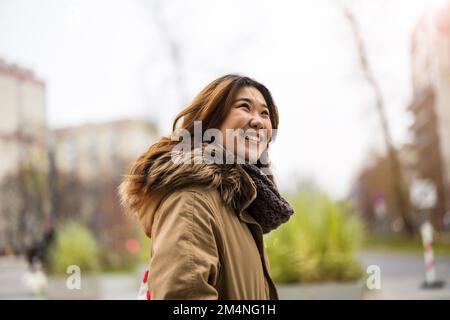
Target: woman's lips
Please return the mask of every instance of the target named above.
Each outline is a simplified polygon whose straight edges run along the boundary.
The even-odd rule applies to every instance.
[[[260,143],[261,141],[260,137],[258,136],[250,136],[246,135],[245,138],[247,140],[254,142]]]

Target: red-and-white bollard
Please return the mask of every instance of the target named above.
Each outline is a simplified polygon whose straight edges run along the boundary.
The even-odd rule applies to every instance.
[[[424,250],[425,273],[425,281],[422,286],[425,288],[439,288],[444,285],[444,281],[437,281],[436,278],[435,262],[434,257],[432,246],[433,238],[433,228],[431,224],[427,221],[422,225],[421,229],[421,233]]]
[[[149,271],[148,269],[144,271],[143,279],[142,279],[140,288],[139,290],[137,299],[140,300],[151,300],[150,290],[149,292],[148,287],[147,281],[148,282]]]

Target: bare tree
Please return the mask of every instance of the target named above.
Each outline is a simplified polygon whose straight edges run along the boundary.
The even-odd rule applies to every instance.
[[[50,214],[49,190],[47,176],[47,172],[38,166],[31,163],[23,163],[18,166],[18,171],[4,178],[0,186],[1,195],[0,200],[2,204],[0,213],[2,217],[0,224],[3,223],[0,245],[12,248],[17,252],[22,252],[30,248],[36,247],[40,242],[43,235],[45,224]]]
[[[188,62],[186,59],[186,51],[189,47],[189,39],[185,39],[183,33],[183,22],[189,21],[179,21],[182,19],[188,19],[188,14],[184,8],[176,8],[176,5],[196,5],[191,3],[187,4],[181,1],[177,3],[173,0],[142,0],[141,4],[148,13],[160,37],[163,48],[169,54],[163,57],[170,66],[170,72],[165,79],[159,75],[160,86],[174,88],[176,92],[177,102],[182,106],[189,102],[189,98],[188,85],[189,77],[186,73],[186,67]],[[227,44],[219,43],[221,46],[217,53],[221,53],[223,61],[227,61],[224,65],[224,72],[228,72],[230,66],[235,65],[244,51],[250,48],[258,31],[256,27],[239,29],[239,33],[233,39],[232,43]],[[221,67],[217,68],[206,57],[201,60],[203,70],[210,72],[215,72],[220,71]],[[153,71],[152,67],[163,60],[153,56],[147,61],[144,71]],[[172,6],[178,10],[172,10],[172,13],[177,13],[180,17],[170,16],[165,16],[166,9],[173,9]]]
[[[414,232],[414,225],[410,216],[410,206],[409,199],[405,194],[404,185],[404,181],[396,148],[393,144],[391,133],[385,109],[385,104],[380,87],[374,76],[369,64],[367,53],[364,41],[361,35],[360,28],[353,14],[349,8],[343,4],[340,5],[349,24],[357,47],[360,64],[364,77],[373,90],[375,97],[375,105],[381,126],[384,141],[388,154],[393,183],[393,187],[401,217],[404,224],[404,229],[408,235],[412,235]]]
[[[168,57],[173,70],[170,79],[174,81],[175,89],[177,94],[178,102],[184,104],[187,100],[186,77],[184,73],[184,63],[182,53],[183,40],[180,36],[173,33],[170,28],[170,22],[165,19],[163,15],[163,10],[172,3],[172,1],[166,0],[153,0],[151,1],[142,1],[143,6],[145,7],[150,14],[150,17],[157,27],[164,45],[169,53]]]

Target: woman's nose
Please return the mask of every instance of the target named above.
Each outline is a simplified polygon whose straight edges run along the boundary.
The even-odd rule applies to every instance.
[[[252,116],[251,120],[250,121],[250,127],[256,130],[264,128],[264,124],[262,120],[259,116]]]

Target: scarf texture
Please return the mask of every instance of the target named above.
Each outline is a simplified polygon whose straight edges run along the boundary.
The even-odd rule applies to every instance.
[[[261,226],[264,233],[268,233],[277,228],[282,224],[288,221],[290,217],[294,214],[294,208],[281,196],[273,182],[254,164],[242,164],[243,169],[247,172],[254,182],[256,186],[257,195],[255,199],[246,210]]]

